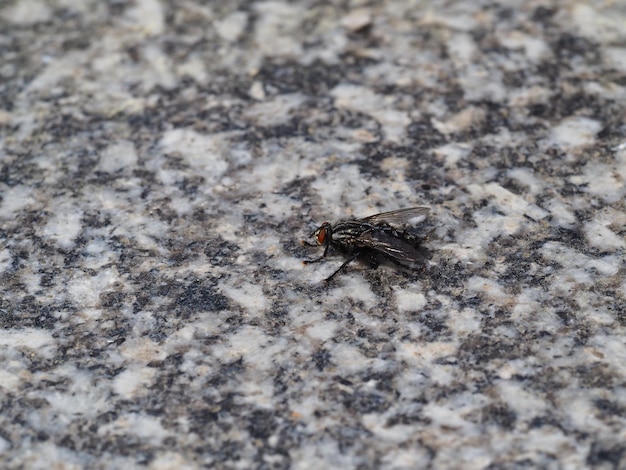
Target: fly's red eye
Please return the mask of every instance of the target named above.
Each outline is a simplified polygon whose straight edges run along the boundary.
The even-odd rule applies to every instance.
[[[317,243],[320,245],[324,245],[327,235],[327,228],[325,227],[321,227],[321,228],[317,230],[315,234]]]
[[[320,228],[315,231],[315,239],[318,245],[325,245],[329,242],[330,232],[330,225],[328,222],[324,222]]]

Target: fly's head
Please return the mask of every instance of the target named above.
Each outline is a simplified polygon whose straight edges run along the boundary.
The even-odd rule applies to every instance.
[[[326,246],[330,244],[332,240],[332,225],[328,222],[324,222],[314,233],[315,241],[316,239],[317,244],[322,246]]]

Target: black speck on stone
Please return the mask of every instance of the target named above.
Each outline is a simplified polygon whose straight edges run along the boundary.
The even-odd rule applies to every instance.
[[[622,408],[618,403],[605,399],[598,399],[593,402],[595,406],[600,412],[600,413],[609,417],[612,416],[626,416],[626,409]]]
[[[229,304],[228,299],[223,295],[217,292],[213,286],[204,284],[199,280],[194,280],[189,284],[177,298],[176,303],[180,306],[195,311],[219,311],[228,308]]]
[[[360,414],[374,413],[372,412],[380,413],[384,411],[389,407],[389,403],[384,396],[377,393],[369,393],[360,391],[356,391],[355,393],[347,397],[344,401],[344,405],[349,409],[350,409]]]
[[[241,374],[244,372],[245,366],[243,362],[243,357],[236,360],[221,366],[218,372],[207,380],[207,384],[212,387],[216,387],[220,385],[226,384],[230,380],[238,380]]]
[[[587,459],[587,464],[595,468],[615,468],[613,469],[623,468],[626,463],[626,444],[622,443],[614,443],[613,445],[609,445],[608,443],[595,441],[591,446]],[[610,465],[605,467],[606,463]]]
[[[556,12],[556,8],[549,7],[543,6],[538,6],[534,11],[532,15],[532,19],[534,22],[545,23],[550,21]]]
[[[316,366],[319,371],[322,371],[331,364],[330,355],[329,351],[321,347],[318,351],[313,354],[312,359]]]
[[[253,438],[262,439],[264,440],[270,437],[276,428],[275,419],[271,411],[267,410],[256,410],[251,413],[249,418],[248,431]]]
[[[121,292],[105,292],[100,294],[99,298],[102,306],[104,308],[115,310],[119,310],[122,306],[125,298],[125,294]]]
[[[256,77],[267,85],[270,85],[284,93],[300,92],[309,95],[316,95],[326,93],[335,86],[342,80],[344,73],[338,65],[329,65],[319,61],[314,61],[311,65],[305,66],[296,62],[279,62],[265,61]]]
[[[579,228],[571,229],[558,227],[555,233],[552,238],[554,240],[562,243],[571,248],[578,250],[587,251],[585,250],[586,244],[586,239],[584,235]]]
[[[490,405],[482,409],[482,422],[496,424],[506,429],[513,429],[514,426],[517,419],[517,415],[512,409],[505,405],[502,404]]]

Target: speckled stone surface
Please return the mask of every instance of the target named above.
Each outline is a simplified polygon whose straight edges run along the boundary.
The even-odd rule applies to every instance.
[[[138,468],[399,469],[626,468],[626,4],[623,0],[591,1],[240,1],[216,2],[15,0],[0,2],[0,467],[8,469]],[[416,205],[431,206],[431,214],[414,229],[427,234],[432,257],[419,272],[351,265],[328,285],[320,282],[342,263],[340,255],[307,267],[301,262],[322,252],[300,244],[322,222]]]

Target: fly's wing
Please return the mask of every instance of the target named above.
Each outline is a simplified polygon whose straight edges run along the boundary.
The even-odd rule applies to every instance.
[[[405,223],[414,218],[428,213],[430,209],[428,207],[418,206],[419,207],[414,207],[403,209],[380,213],[362,219],[363,222],[369,223],[374,225],[382,223],[387,223],[391,225],[399,225]]]
[[[357,239],[357,244],[362,248],[369,248],[385,255],[393,261],[406,267],[414,269],[422,265],[424,257],[415,246],[402,239],[379,230],[373,230],[362,233]]]

